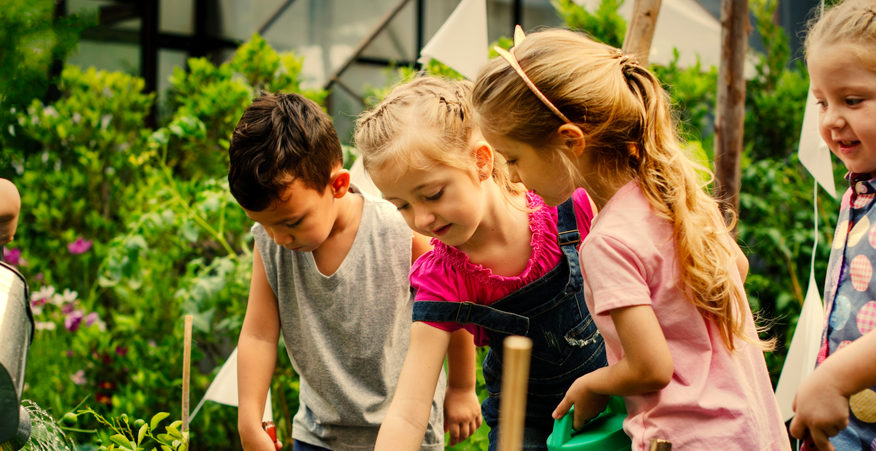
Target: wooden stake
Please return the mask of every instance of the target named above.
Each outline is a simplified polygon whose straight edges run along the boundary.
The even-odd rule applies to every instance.
[[[635,56],[639,64],[643,67],[647,67],[649,62],[649,55],[657,20],[661,5],[661,0],[635,0],[632,16],[625,35],[623,45],[624,52]]]
[[[532,345],[531,339],[521,336],[509,336],[504,341],[504,361],[502,371],[502,383],[500,403],[498,449],[500,451],[519,451],[522,447],[526,408],[527,389]]]
[[[748,45],[748,34],[750,30],[748,0],[722,0],[721,20],[722,28],[721,62],[719,67],[714,142],[715,168],[715,183],[713,195],[722,202],[722,210],[726,220],[738,216],[741,172],[740,163],[743,146],[743,137],[745,114],[745,79],[744,74],[745,56]]]
[[[184,347],[182,385],[182,422],[181,431],[186,442],[188,444],[187,435],[189,420],[189,387],[190,371],[191,349],[192,327],[193,315],[185,315],[184,319],[185,323],[184,328]]]

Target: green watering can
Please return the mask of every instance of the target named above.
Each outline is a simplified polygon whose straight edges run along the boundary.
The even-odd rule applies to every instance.
[[[555,420],[553,429],[547,440],[547,447],[549,451],[627,451],[631,449],[631,441],[624,431],[622,425],[627,413],[622,397],[612,396],[605,410],[596,417],[592,419],[579,431],[573,431],[573,408],[561,419]]]

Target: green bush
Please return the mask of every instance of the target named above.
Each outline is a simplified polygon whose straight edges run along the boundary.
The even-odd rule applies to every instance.
[[[21,252],[18,263],[30,280],[37,331],[28,359],[28,385],[24,395],[58,417],[84,403],[92,423],[68,431],[72,440],[84,444],[139,443],[137,434],[114,439],[127,416],[148,417],[157,412],[179,412],[182,368],[182,315],[193,314],[191,396],[196,403],[232,349],[242,323],[251,269],[251,223],[229,194],[226,177],[228,138],[243,109],[262,89],[299,91],[301,60],[290,53],[278,54],[256,35],[231,61],[217,66],[203,59],[189,60],[190,72],[174,72],[162,127],[154,130],[143,127],[154,97],[142,94],[143,80],[128,75],[67,66],[61,78],[61,98],[49,105],[37,100],[18,119],[20,129],[41,146],[38,154],[15,156],[20,173],[12,178],[22,193],[22,213],[15,245]],[[205,407],[191,426],[192,442],[206,448],[225,448],[238,444],[235,408]],[[273,391],[285,414],[297,398],[297,379],[283,354],[279,360]],[[290,433],[288,421],[280,417],[277,430],[282,434]],[[314,91],[305,94],[321,102],[326,93]]]

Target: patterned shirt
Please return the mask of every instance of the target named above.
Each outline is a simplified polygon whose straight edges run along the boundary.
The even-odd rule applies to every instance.
[[[876,261],[876,180],[869,175],[849,174],[850,187],[843,196],[837,227],[833,241],[824,289],[826,306],[825,325],[817,361],[818,366],[829,356],[876,327],[876,283],[873,278]],[[850,426],[830,440],[838,450],[853,449],[876,449],[876,387],[870,387],[850,397]]]

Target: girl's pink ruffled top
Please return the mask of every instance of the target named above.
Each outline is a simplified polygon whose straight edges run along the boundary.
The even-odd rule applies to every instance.
[[[557,220],[557,207],[548,207],[538,195],[528,192],[527,205],[530,210],[529,223],[532,251],[525,268],[519,275],[510,277],[493,274],[492,269],[471,262],[466,254],[433,238],[432,242],[434,249],[422,255],[412,266],[410,277],[411,286],[416,289],[415,300],[466,302],[488,305],[537,280],[556,266],[563,255],[558,243]],[[588,196],[583,189],[578,189],[572,196],[582,241],[586,235],[593,215]],[[463,328],[474,334],[476,346],[488,346],[488,336],[481,328],[470,324],[464,325],[452,322],[426,322],[434,327],[451,332]]]

